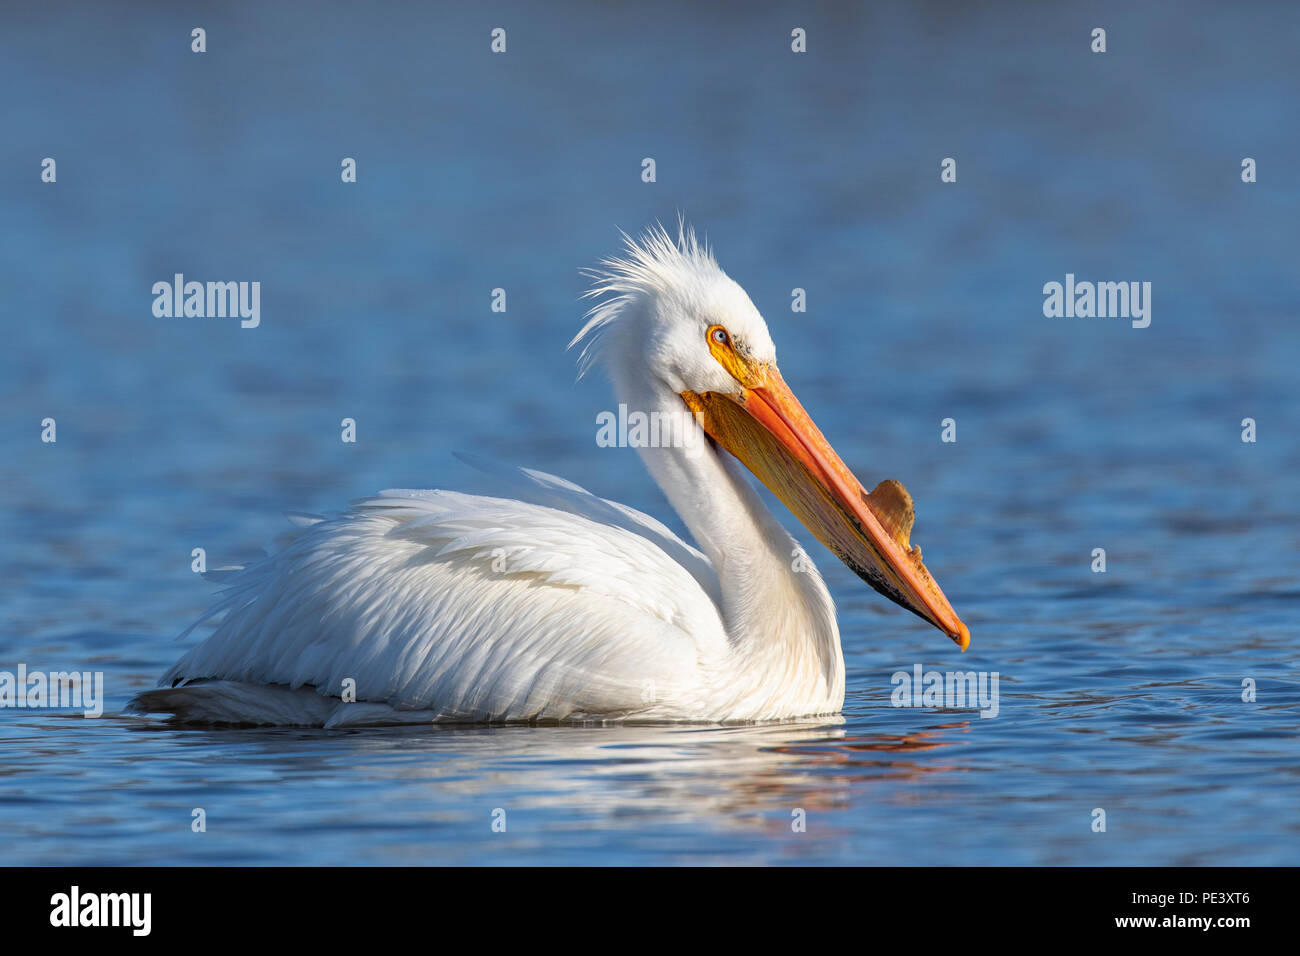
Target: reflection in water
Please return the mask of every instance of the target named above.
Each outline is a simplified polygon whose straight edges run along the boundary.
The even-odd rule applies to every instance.
[[[942,732],[932,731],[898,737],[877,734],[853,738],[846,736],[841,718],[805,723],[712,726],[460,727],[340,731],[253,729],[165,729],[158,726],[136,727],[132,718],[122,718],[132,730],[163,731],[183,748],[241,747],[278,775],[297,778],[335,774],[341,765],[358,776],[436,790],[440,802],[510,791],[520,793],[513,801],[520,808],[570,807],[580,803],[591,815],[655,814],[664,820],[693,819],[705,814],[740,825],[755,821],[754,814],[797,803],[809,810],[841,806],[852,783],[886,775],[903,777],[960,769],[954,766],[909,764],[889,755],[939,748],[951,743]]]
[[[843,736],[833,751],[821,750],[820,757],[824,760],[828,759],[847,767],[866,767],[905,779],[913,779],[926,774],[960,772],[970,768],[958,763],[920,763],[882,755],[913,753],[951,747],[958,742],[952,733],[969,728],[968,721],[959,723],[938,725],[935,729],[894,737],[877,734],[854,737]],[[798,743],[792,743],[781,748],[786,752],[802,752]],[[863,774],[856,779],[865,779],[879,774]],[[865,757],[879,752],[881,757]]]
[[[1251,846],[1254,860],[1268,850],[1251,836],[1269,819],[1298,836],[1284,788],[1260,794],[1247,813],[1226,809],[1241,773],[1268,773],[1294,739],[1299,688],[1293,680],[1262,680],[1269,705],[1245,713],[1219,680],[1133,680],[1079,659],[1057,693],[1006,696],[998,719],[887,706],[885,696],[865,691],[871,675],[892,672],[856,657],[852,703],[843,718],[805,723],[734,726],[422,727],[330,731],[291,729],[185,729],[142,718],[0,713],[7,757],[0,767],[0,832],[17,837],[17,861],[38,862],[52,853],[99,864],[171,861],[189,863],[636,862],[981,862],[1135,861],[1205,862],[1217,856],[1186,841],[1189,827],[1201,833],[1203,808],[1214,805],[1223,848]],[[1106,804],[1129,830],[1128,840],[1097,843],[1071,822],[1081,803]],[[204,808],[210,826],[202,835],[189,831],[193,808]],[[1017,819],[1021,840],[1001,841],[1005,819]],[[136,683],[109,676],[123,703]],[[496,809],[509,819],[506,833],[490,829]],[[1194,766],[1196,802],[1187,802],[1189,766]],[[1096,689],[1085,694],[1074,689],[1086,677]],[[1273,843],[1275,857],[1285,858],[1286,844]]]
[[[2,728],[35,744],[1,770],[9,795],[76,791],[90,784],[81,775],[102,762],[102,754],[126,748],[134,755],[118,783],[144,792],[156,808],[169,806],[175,828],[190,805],[203,806],[219,839],[175,846],[167,836],[162,852],[204,858],[226,841],[225,830],[247,813],[255,831],[237,839],[239,856],[263,829],[311,834],[327,860],[331,834],[371,833],[364,856],[376,863],[406,858],[412,847],[453,843],[469,847],[492,834],[483,831],[485,815],[500,806],[511,821],[511,839],[536,840],[539,820],[553,841],[563,832],[610,843],[650,828],[664,834],[705,825],[715,836],[727,831],[793,839],[792,813],[799,810],[822,830],[853,831],[828,822],[827,814],[851,812],[855,788],[872,781],[905,780],[963,769],[953,760],[921,766],[903,759],[907,754],[949,747],[963,723],[895,737],[880,732],[850,737],[841,718],[806,723],[711,726],[503,727],[392,728],[379,730],[177,729],[143,718],[109,716],[93,722],[55,716],[10,723]],[[109,828],[130,826],[140,807],[111,789],[78,810]],[[26,834],[54,840],[67,823],[32,818]],[[108,860],[128,862],[141,852],[154,856],[159,850],[138,832],[126,860],[109,853]]]

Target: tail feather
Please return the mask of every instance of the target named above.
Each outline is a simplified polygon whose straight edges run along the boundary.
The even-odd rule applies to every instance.
[[[169,713],[173,721],[184,723],[301,726],[323,727],[341,703],[340,699],[322,696],[312,688],[293,689],[280,685],[258,685],[233,681],[208,681],[171,688],[160,688],[140,693],[128,703],[125,712],[131,714]]]

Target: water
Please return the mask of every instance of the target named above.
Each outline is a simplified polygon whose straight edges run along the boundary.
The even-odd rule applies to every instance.
[[[1297,660],[1297,241],[1295,7],[1105,5],[1082,18],[1032,4],[990,10],[878,4],[855,12],[716,14],[677,4],[616,13],[592,5],[480,12],[335,4],[310,17],[273,2],[196,15],[85,4],[9,8],[0,38],[5,136],[0,141],[0,269],[6,275],[0,360],[0,668],[103,670],[108,701],[98,721],[62,712],[0,711],[0,832],[11,863],[826,863],[1170,864],[1300,862]],[[804,536],[838,602],[850,683],[842,720],[750,727],[404,729],[357,732],[168,729],[118,712],[184,650],[172,639],[206,607],[212,589],[190,571],[191,549],[205,547],[212,565],[238,563],[281,530],[283,510],[327,511],[385,487],[480,487],[452,449],[543,468],[667,519],[667,506],[630,451],[596,448],[594,420],[612,401],[599,380],[577,384],[564,345],[580,323],[581,267],[614,250],[617,226],[633,230],[682,210],[711,237],[721,261],[769,318],[786,379],[863,480],[903,479],[919,504],[915,541],[974,635],[969,653],[878,597]],[[150,286],[178,271],[194,279],[262,281],[262,324],[153,318]],[[890,674],[918,665],[1000,673],[999,715],[889,707]],[[1152,324],[1043,317],[1041,287],[1065,277],[1153,282]],[[1087,52],[1090,26],[1107,26],[1110,53]],[[489,54],[488,30],[507,27],[508,54]],[[809,54],[788,53],[794,25],[808,29]],[[958,159],[958,183],[939,183],[939,159]],[[357,158],[359,182],[339,183],[341,157]],[[188,51],[192,26],[207,27],[208,53]],[[1239,181],[1241,157],[1258,159],[1259,183]],[[37,178],[43,156],[58,160],[56,185]],[[359,422],[355,446],[338,441],[343,417]],[[38,441],[42,418],[57,419],[57,444]],[[788,311],[793,287],[807,289],[807,314]],[[495,287],[508,289],[508,312],[488,311]],[[657,183],[639,181],[643,157],[657,159]],[[1244,417],[1257,420],[1258,442],[1239,440]],[[957,443],[938,440],[946,417],[957,420]],[[207,832],[191,833],[192,809],[206,810]],[[1097,547],[1107,549],[1106,574],[1089,570]],[[1092,832],[1093,808],[1107,810],[1107,832]]]

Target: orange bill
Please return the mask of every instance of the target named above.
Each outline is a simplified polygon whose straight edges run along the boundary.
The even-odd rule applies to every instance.
[[[970,642],[969,632],[922,562],[920,548],[908,544],[915,513],[911,497],[901,483],[886,479],[869,494],[837,455],[772,365],[753,365],[729,350],[716,356],[744,387],[738,397],[716,392],[684,392],[682,397],[707,433],[765,484],[819,541],[876,590],[938,627],[965,650]]]

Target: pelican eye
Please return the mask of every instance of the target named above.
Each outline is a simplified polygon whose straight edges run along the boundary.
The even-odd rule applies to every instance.
[[[730,344],[730,338],[726,330],[720,326],[713,326],[709,333],[712,340],[716,343],[724,346]]]

